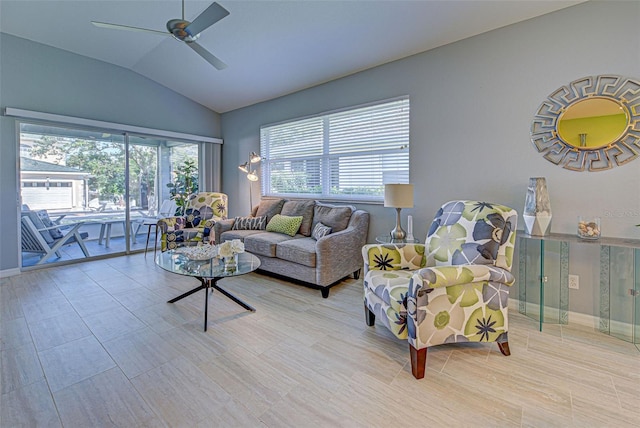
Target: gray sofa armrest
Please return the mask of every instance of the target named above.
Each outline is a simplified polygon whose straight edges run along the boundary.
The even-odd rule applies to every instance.
[[[220,239],[220,235],[225,232],[231,230],[235,222],[235,218],[231,219],[220,220],[215,223],[213,227],[215,239],[215,243],[217,244],[221,243]]]
[[[317,241],[316,250],[316,266],[318,274],[318,283],[323,284],[330,284],[341,279],[349,274],[357,272],[363,266],[361,251],[366,242],[368,233],[369,223],[369,213],[362,210],[355,210],[352,215],[348,227],[342,231],[330,234]]]

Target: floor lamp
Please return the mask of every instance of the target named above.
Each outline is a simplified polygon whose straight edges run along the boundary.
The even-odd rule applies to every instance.
[[[249,211],[253,210],[252,195],[252,183],[259,179],[255,169],[252,169],[252,164],[256,164],[263,160],[261,156],[254,152],[249,153],[249,160],[237,167],[246,174],[246,178],[250,181],[250,204]]]

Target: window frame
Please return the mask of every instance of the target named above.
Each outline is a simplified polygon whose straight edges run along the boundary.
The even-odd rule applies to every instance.
[[[384,198],[384,184],[410,182],[410,96],[402,96],[298,118],[260,126],[260,149],[263,160],[261,166],[261,195],[268,197],[312,198],[327,200],[381,203]],[[352,112],[355,118],[364,113],[382,112],[392,108],[401,109],[397,114],[399,122],[393,128],[401,137],[397,148],[390,147],[388,141],[383,143],[377,150],[374,144],[370,150],[363,150],[364,144],[356,145],[354,149],[347,151],[337,151],[331,147],[330,122],[341,116],[342,120]],[[377,193],[334,193],[331,184],[333,180],[340,181],[340,171],[331,175],[331,168],[339,168],[336,162],[342,159],[351,164],[345,167],[358,166],[354,159],[367,157],[378,157],[380,163],[400,162],[402,169],[396,170],[396,179],[384,180],[384,172],[378,172],[368,177],[358,174],[354,180],[368,179],[381,184],[371,187],[373,191],[377,187]],[[305,162],[319,161],[319,173],[320,193],[309,193],[277,192],[272,188],[273,166],[279,163]],[[322,128],[321,144],[319,143],[317,134],[309,144],[316,144],[314,153],[282,157],[283,146],[279,148],[280,153],[272,157],[273,146],[270,137],[273,132],[286,134],[288,131],[295,132],[296,126],[300,126],[299,133],[316,126],[315,132]],[[307,180],[317,178],[312,175],[306,175]],[[362,131],[362,138],[366,139],[367,131]],[[293,172],[293,167],[289,164],[288,172]],[[287,131],[287,126],[292,127]]]

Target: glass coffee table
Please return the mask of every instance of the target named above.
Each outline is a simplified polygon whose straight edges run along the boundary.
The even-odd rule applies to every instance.
[[[158,253],[155,258],[155,263],[164,270],[177,274],[187,276],[191,276],[199,280],[201,284],[197,287],[170,300],[166,303],[174,303],[200,290],[205,289],[204,328],[205,332],[207,329],[208,297],[210,288],[218,291],[233,301],[247,310],[255,312],[254,308],[227,291],[217,285],[220,279],[243,275],[255,271],[260,265],[260,260],[252,254],[246,252],[238,254],[238,263],[234,270],[225,270],[223,261],[217,258],[213,258],[202,260],[195,260],[174,250]]]

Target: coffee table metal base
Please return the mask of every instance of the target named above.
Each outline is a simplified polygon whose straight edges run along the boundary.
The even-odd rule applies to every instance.
[[[204,331],[207,331],[208,303],[209,288],[217,290],[228,298],[249,311],[253,312],[257,311],[252,307],[235,296],[217,285],[218,280],[222,279],[224,277],[208,278],[196,277],[201,281],[201,285],[170,300],[166,303],[174,303],[200,290],[205,289],[205,298],[204,321]]]

